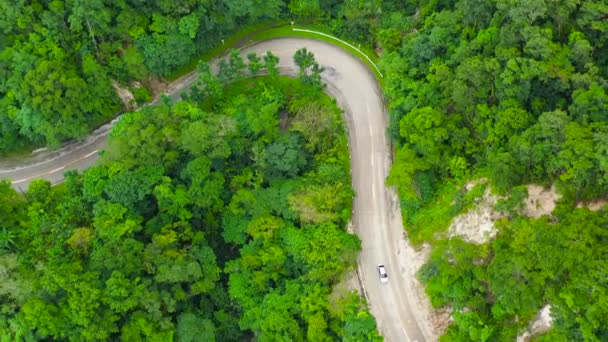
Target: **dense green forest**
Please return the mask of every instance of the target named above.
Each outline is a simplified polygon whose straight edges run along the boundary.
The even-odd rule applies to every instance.
[[[50,1],[0,0],[0,154],[33,145],[57,146],[65,139],[82,137],[122,109],[111,82],[129,86],[139,80],[146,88],[155,80],[166,77],[243,26],[269,20],[292,19],[320,23],[336,35],[374,46],[381,56],[382,84],[390,111],[390,133],[395,143],[395,161],[388,182],[397,187],[410,242],[433,244],[431,259],[419,274],[435,307],[452,307],[454,322],[442,338],[447,341],[513,341],[543,305],[551,303],[554,328],[539,341],[608,341],[608,208],[595,212],[577,206],[578,202],[608,196],[608,4],[603,0],[424,0],[414,1],[304,0]],[[151,107],[125,117],[115,130],[103,164],[81,175],[71,174],[60,188],[39,181],[22,197],[3,184],[0,222],[2,330],[9,338],[102,339],[153,339],[205,337],[227,340],[256,337],[261,338],[376,340],[374,321],[356,296],[336,299],[330,288],[353,263],[358,249],[358,240],[341,230],[351,210],[347,152],[337,108],[321,95],[318,74],[302,78],[303,84],[277,77],[274,56],[251,57],[250,73],[269,66],[272,79],[233,82],[247,67],[233,54],[216,78],[203,63],[200,82],[186,102]],[[444,235],[452,217],[472,207],[487,186],[505,197],[495,208],[506,216],[497,223],[498,235],[489,243],[477,245]],[[554,184],[563,197],[552,215],[533,220],[519,213],[527,183]],[[462,189],[466,181],[486,177],[489,182],[468,193]],[[317,120],[320,113],[334,113],[331,122]]]
[[[527,326],[538,310],[546,304],[552,304],[553,330],[538,339],[544,341],[608,341],[608,209],[597,212],[575,208],[579,201],[607,197],[608,191],[608,11],[606,1],[483,0],[421,1],[417,10],[397,25],[382,28],[383,32],[399,33],[383,44],[384,92],[390,98],[391,133],[396,143],[396,161],[388,181],[399,189],[405,225],[414,244],[429,240],[434,246],[431,261],[419,272],[435,307],[452,307],[454,322],[443,338],[447,341],[513,341]],[[486,177],[493,190],[508,197],[496,206],[507,216],[497,223],[498,235],[488,244],[474,245],[457,238],[446,240],[445,233],[451,218],[474,205],[474,197],[482,194],[484,185],[469,193],[463,190],[465,181]],[[535,219],[523,217],[518,209],[527,194],[522,185],[530,183],[555,186],[564,197],[552,216]]]
[[[121,104],[112,85],[112,81],[129,87],[137,80],[150,89],[152,82],[168,75],[198,56],[219,44],[237,30],[256,23],[287,19],[322,22],[338,34],[369,41],[368,23],[377,11],[377,6],[358,1],[282,0],[164,0],[152,1],[130,0],[56,0],[52,1],[0,0],[0,154],[32,146],[48,145],[55,148],[66,139],[83,137],[93,128],[115,116],[121,110]],[[141,99],[148,99],[145,88],[135,88],[134,92]]]
[[[357,294],[332,289],[354,267],[360,246],[359,238],[344,231],[351,214],[352,197],[347,142],[340,109],[324,93],[318,72],[303,72],[298,80],[280,77],[276,68],[278,61],[270,52],[261,58],[251,54],[249,67],[233,52],[217,76],[204,72],[210,67],[202,63],[199,86],[183,101],[147,107],[124,116],[111,133],[109,149],[103,154],[101,163],[81,174],[68,173],[63,184],[53,187],[46,181],[36,180],[23,195],[16,193],[7,181],[0,182],[0,335],[3,340],[50,339],[54,340],[195,341],[243,341],[254,337],[262,341],[324,341],[341,339],[347,341],[379,341],[374,320]],[[314,56],[303,49],[296,56],[297,62],[315,69]],[[263,66],[270,75],[253,79]]]

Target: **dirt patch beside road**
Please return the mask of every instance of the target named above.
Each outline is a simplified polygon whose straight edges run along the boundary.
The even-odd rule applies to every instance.
[[[434,334],[433,338],[437,340],[439,336],[445,332],[450,322],[451,311],[448,307],[437,310],[433,308],[427,295],[423,284],[417,279],[417,274],[420,269],[429,259],[432,249],[431,244],[425,243],[417,250],[412,247],[405,238],[399,244],[398,252],[401,271],[405,273],[409,283],[407,286],[412,290],[409,299],[414,301],[411,304],[418,310],[418,314],[423,316],[430,332]]]
[[[128,111],[135,109],[136,105],[135,104],[135,100],[133,95],[129,89],[125,87],[122,87],[118,82],[114,81],[112,81],[112,85],[123,104],[124,108]]]

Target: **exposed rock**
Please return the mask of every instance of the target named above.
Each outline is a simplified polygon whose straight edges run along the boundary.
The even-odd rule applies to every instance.
[[[491,193],[489,186],[483,196],[479,201],[476,206],[465,213],[457,216],[453,219],[448,231],[448,237],[460,236],[466,241],[477,244],[482,244],[487,242],[496,235],[496,230],[494,226],[495,221],[505,216],[493,209],[500,197]],[[466,189],[470,190],[482,181],[476,183],[472,182],[466,185]]]
[[[556,191],[554,186],[547,190],[540,186],[532,184],[528,185],[527,184],[528,196],[524,203],[524,208],[522,214],[529,217],[538,218],[545,215],[550,215],[556,207],[556,203],[562,196]]]
[[[553,319],[551,315],[551,305],[549,304],[543,307],[538,314],[536,320],[532,322],[531,329],[531,333],[534,335],[542,334],[550,330],[553,324]]]
[[[607,203],[608,205],[608,200],[604,199],[598,199],[588,202],[580,202],[577,204],[577,208],[581,208],[584,207],[588,208],[591,211],[598,211],[603,208]]]
[[[551,305],[547,304],[539,311],[535,318],[530,324],[527,330],[523,333],[517,337],[517,342],[525,342],[529,341],[532,337],[543,334],[547,332],[552,328],[553,324],[553,319],[551,315]]]

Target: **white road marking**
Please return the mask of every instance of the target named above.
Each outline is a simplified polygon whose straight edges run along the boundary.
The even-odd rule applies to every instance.
[[[83,158],[87,158],[99,152],[97,151],[99,150],[94,150],[94,151],[84,156]]]
[[[61,166],[61,167],[55,169],[48,172],[49,174],[57,172],[62,170],[65,169],[65,166]]]
[[[321,35],[340,42],[348,46],[356,51],[367,59],[374,67],[382,79],[383,75],[377,65],[372,61],[370,57],[358,48],[347,42],[336,37],[327,34],[322,32],[304,29],[292,28],[292,30],[295,31],[306,32]]]
[[[90,157],[96,154],[100,150],[95,150],[91,152],[82,157],[75,160],[69,162],[64,165],[57,168],[53,170],[40,174],[13,181],[10,183],[15,184],[17,184],[25,182],[32,179],[38,178],[42,178],[42,176],[49,175],[65,169],[65,168],[78,162],[82,160]]]

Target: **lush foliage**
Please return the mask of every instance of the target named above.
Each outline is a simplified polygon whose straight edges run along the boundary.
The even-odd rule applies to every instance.
[[[405,223],[412,242],[433,241],[433,257],[420,273],[434,306],[452,306],[455,320],[445,340],[513,340],[542,305],[552,303],[555,326],[542,340],[607,340],[606,211],[595,213],[575,208],[577,201],[607,196],[608,188],[608,7],[603,0],[518,0],[322,1],[318,0],[102,1],[0,1],[0,153],[35,144],[57,146],[65,139],[81,137],[121,109],[112,82],[130,86],[135,79],[147,86],[184,65],[242,25],[288,17],[323,24],[339,35],[382,50],[383,86],[390,105],[390,131],[396,143],[395,163],[388,180],[399,190]],[[303,83],[288,82],[278,77],[276,56],[250,56],[247,67],[235,52],[220,65],[220,75],[213,75],[208,64],[200,64],[201,79],[184,103],[150,108],[127,116],[115,131],[105,164],[80,175],[72,175],[61,188],[35,183],[23,199],[4,185],[0,188],[0,222],[2,330],[9,338],[134,339],[244,339],[254,334],[261,339],[374,339],[373,322],[354,297],[341,302],[330,296],[330,287],[352,262],[358,246],[356,240],[340,230],[349,213],[350,192],[344,138],[333,106],[318,96],[321,69],[304,49],[295,56]],[[493,242],[479,246],[442,238],[451,218],[473,205],[483,187],[468,193],[461,188],[468,179],[486,176],[492,188],[509,196],[496,207],[506,215]],[[518,209],[527,183],[556,184],[565,199],[553,217],[531,220],[520,216]],[[273,81],[239,82],[244,73],[255,75],[265,69]],[[140,104],[151,97],[143,87],[133,93]]]
[[[111,84],[112,81],[128,84],[132,80],[141,80],[147,85],[150,81],[149,76],[164,76],[202,52],[220,43],[220,39],[240,26],[259,21],[278,18],[284,5],[281,0],[251,1],[216,0],[212,1],[151,1],[145,2],[129,1],[77,0],[36,2],[20,1],[0,1],[0,110],[0,153],[27,144],[48,144],[56,148],[62,140],[85,136],[89,129],[114,116],[120,109],[119,101]]]
[[[379,10],[380,0],[371,5],[356,1],[282,0],[218,0],[202,1],[188,0],[170,1],[166,0],[146,1],[64,0],[49,1],[1,0],[0,5],[0,153],[36,145],[58,146],[63,140],[83,137],[93,128],[117,114],[122,106],[111,83],[116,82],[126,87],[133,87],[132,81],[137,80],[152,89],[159,79],[170,74],[203,53],[221,44],[222,40],[240,28],[252,24],[286,18],[326,23],[338,34],[369,41],[368,31],[374,19],[369,16]],[[140,102],[147,98],[140,89],[135,99]]]
[[[254,337],[260,340],[321,341],[341,339],[349,341],[378,340],[375,324],[358,295],[331,290],[354,265],[360,246],[359,239],[343,230],[350,216],[352,199],[347,144],[339,109],[313,82],[271,76],[244,80],[242,63],[234,53],[218,76],[202,73],[200,88],[194,89],[189,101],[150,106],[124,116],[111,133],[110,147],[103,156],[104,162],[81,175],[69,173],[64,184],[53,188],[46,181],[35,181],[23,196],[16,194],[7,182],[0,183],[0,334],[3,340],[59,339],[63,340],[190,341],[240,341]],[[277,60],[268,54],[263,59],[270,68]],[[317,123],[313,130],[308,122]]]
[[[608,340],[608,291],[606,257],[607,211],[595,213],[584,209],[573,210],[578,201],[604,197],[608,192],[608,27],[606,20],[608,9],[604,1],[491,1],[457,0],[453,1],[419,1],[416,13],[397,23],[390,20],[405,14],[379,14],[380,29],[375,36],[385,53],[382,59],[385,93],[390,99],[391,133],[397,142],[396,160],[388,181],[399,189],[406,227],[413,242],[433,241],[435,248],[430,262],[420,273],[434,306],[452,306],[455,321],[444,338],[450,341],[512,341],[542,306],[552,304],[555,327],[542,339],[549,341]],[[499,225],[499,234],[493,242],[480,246],[468,244],[458,239],[442,240],[451,218],[471,203],[462,187],[467,179],[486,176],[494,190],[511,196],[497,205],[508,216]],[[566,199],[554,217],[535,220],[520,217],[517,208],[526,194],[521,185],[529,183],[554,184]]]
[[[420,275],[435,306],[449,305],[453,308],[455,321],[443,338],[447,341],[513,341],[518,333],[525,329],[541,307],[550,302],[554,326],[550,332],[542,337],[541,341],[602,341],[608,339],[608,330],[605,319],[608,315],[608,309],[605,304],[608,297],[607,269],[605,263],[608,253],[605,242],[608,236],[608,212],[595,213],[585,209],[572,210],[570,206],[562,205],[554,218],[528,219],[520,216],[499,222],[499,235],[491,244],[475,245],[456,239],[438,241],[430,261],[421,271]]]
[[[424,7],[428,15],[417,18],[418,30],[403,35],[401,47],[390,50],[383,59],[387,75],[385,91],[391,99],[391,133],[400,141],[395,168],[391,178],[405,200],[425,202],[441,179],[460,178],[483,168],[496,188],[503,190],[526,182],[557,183],[561,191],[576,199],[587,199],[601,196],[608,191],[607,155],[608,127],[607,69],[608,47],[604,17],[608,14],[608,8],[602,2],[586,1],[580,6],[573,2],[549,5],[542,1],[487,1],[482,4],[474,1],[459,1],[452,3],[441,3]]]

